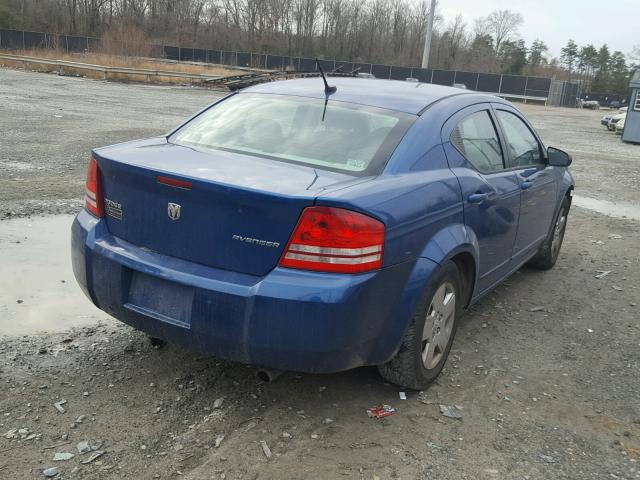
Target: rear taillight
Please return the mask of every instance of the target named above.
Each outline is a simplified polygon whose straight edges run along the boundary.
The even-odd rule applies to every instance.
[[[380,268],[382,264],[384,237],[384,224],[376,219],[353,211],[330,207],[315,206],[305,208],[278,264],[283,267],[328,272],[347,273],[359,273]]]
[[[104,214],[103,202],[99,170],[97,162],[95,158],[91,158],[88,165],[85,196],[85,209],[97,217],[102,217]]]

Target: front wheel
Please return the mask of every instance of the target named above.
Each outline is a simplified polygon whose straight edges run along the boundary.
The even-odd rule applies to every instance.
[[[449,261],[436,272],[425,291],[410,326],[404,336],[399,351],[391,361],[378,367],[381,375],[384,379],[400,386],[417,390],[422,389],[435,380],[442,370],[450,351],[457,327],[457,320],[462,312],[463,305],[458,268],[454,262]]]
[[[569,197],[565,197],[561,205],[554,224],[553,229],[537,254],[526,264],[531,267],[546,270],[552,269],[557,260],[564,238],[567,222],[570,205]]]

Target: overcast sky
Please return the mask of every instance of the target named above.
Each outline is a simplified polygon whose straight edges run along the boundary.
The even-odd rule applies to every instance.
[[[438,0],[438,10],[446,23],[460,12],[468,25],[472,28],[474,18],[485,16],[493,10],[506,9],[520,13],[525,20],[520,29],[520,34],[529,46],[534,39],[540,38],[548,45],[552,56],[560,56],[560,50],[571,37],[580,46],[592,43],[598,48],[604,43],[608,44],[610,51],[619,50],[626,55],[631,51],[632,46],[640,44],[640,0],[511,0],[507,3],[503,0]]]

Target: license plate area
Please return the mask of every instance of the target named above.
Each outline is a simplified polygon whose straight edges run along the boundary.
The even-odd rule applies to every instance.
[[[155,318],[161,321],[185,328],[190,328],[194,291],[192,287],[187,286],[138,272],[132,271],[127,302],[123,307],[141,314]]]

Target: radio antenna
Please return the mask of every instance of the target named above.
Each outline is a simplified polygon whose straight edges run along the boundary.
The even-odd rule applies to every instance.
[[[316,57],[316,63],[318,70],[319,70],[323,80],[325,87],[325,95],[329,95],[336,92],[337,88],[334,86],[329,86],[325,75],[321,66],[320,65],[319,61]]]

